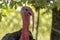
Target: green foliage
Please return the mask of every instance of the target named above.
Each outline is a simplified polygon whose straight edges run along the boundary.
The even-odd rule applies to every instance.
[[[26,3],[27,0],[21,0],[21,2]]]
[[[15,1],[15,0],[11,0],[9,5],[10,8],[13,8],[15,6],[15,10],[17,8],[17,4],[18,6],[23,6],[23,4],[22,3],[26,4],[27,3],[27,5],[32,4],[33,7],[35,7],[36,10],[38,10],[39,8],[45,8],[50,6],[48,6],[50,4],[51,7],[51,5],[50,2],[51,0],[21,0],[17,2],[17,0]],[[54,1],[52,0],[55,3],[53,5],[60,7],[60,1],[59,0],[54,0]],[[4,4],[5,3],[5,6],[7,6],[8,2],[6,2],[6,0],[2,0]],[[0,6],[0,9],[2,6]],[[2,4],[1,4],[2,5]],[[53,6],[52,6],[53,7]]]
[[[6,2],[6,0],[1,0],[4,3],[0,4],[0,9],[2,9],[2,12],[0,11],[1,13],[0,13],[0,21],[2,22],[0,23],[0,32],[1,34],[0,34],[0,38],[2,38],[2,36],[4,36],[4,34],[6,34],[7,32],[13,32],[20,29],[21,28],[21,25],[22,23],[20,23],[21,22],[20,12],[18,12],[15,10],[19,5],[20,7],[24,5],[22,3],[26,4],[30,6],[31,3],[31,6],[33,6],[35,9],[31,9],[35,11],[37,11],[40,10],[40,24],[39,24],[39,30],[38,30],[39,33],[38,35],[39,35],[38,38],[40,40],[41,37],[41,40],[49,40],[49,35],[50,35],[51,21],[52,20],[52,16],[51,15],[52,15],[50,11],[51,8],[48,7],[51,7],[51,5],[50,2],[51,0],[22,0],[17,2],[18,1],[12,0],[10,1],[10,4],[8,2]],[[54,2],[53,5],[57,6],[57,7],[60,7],[60,1],[59,0],[54,0]],[[35,27],[37,23],[36,22],[37,19],[36,19],[38,15],[37,15],[37,12],[35,12]],[[35,33],[36,33],[36,31],[33,33],[33,35],[35,39]],[[45,8],[48,8],[45,10]],[[47,15],[47,13],[50,13]],[[50,6],[48,6],[50,4]],[[13,12],[12,14],[11,12]],[[7,13],[8,15],[6,15]],[[12,8],[15,8],[15,9]],[[43,8],[41,9],[41,8]],[[30,29],[31,30],[31,28]],[[46,35],[46,34],[48,34]],[[9,5],[8,4],[9,4]],[[52,6],[53,7],[53,6]],[[44,10],[44,11],[43,11]],[[17,15],[18,15],[18,16]],[[31,25],[30,25],[31,26]]]
[[[28,3],[32,4],[32,6],[34,6],[36,11],[40,9],[40,8],[44,8],[48,6],[50,2],[50,0],[28,0]]]
[[[22,3],[26,3],[28,1],[28,3],[32,4],[37,10],[37,7],[44,7],[49,4],[50,0],[20,0],[22,1],[17,2],[13,0],[11,0],[10,2],[10,6],[12,9],[15,4],[16,6],[16,2],[19,6],[22,6]],[[3,3],[6,3],[6,0],[3,0]],[[8,4],[7,2],[6,6]]]
[[[17,2],[18,1],[11,0],[10,5],[9,5],[11,9],[12,7],[13,9],[14,5],[16,10],[17,6],[22,6],[22,2],[21,1]]]
[[[2,16],[1,12],[0,15],[0,21],[1,23]]]
[[[11,0],[10,5],[9,4],[10,8],[14,8],[13,7],[16,3],[16,1]]]
[[[50,14],[49,13],[51,10],[50,11],[51,7],[49,7],[46,9],[47,10],[43,12],[42,15],[46,14]]]
[[[60,0],[54,0],[54,2],[59,2]]]
[[[2,19],[2,17],[6,17],[6,15],[2,15],[2,13],[0,13],[0,23]]]
[[[28,4],[29,3],[33,4],[34,7],[42,7],[45,6],[50,3],[50,0],[28,0]],[[35,5],[36,6],[34,6],[34,5]]]
[[[6,17],[6,15],[1,15],[4,17]]]
[[[55,3],[55,7],[56,5],[59,9],[60,7],[60,1],[58,0],[59,1],[54,1]]]
[[[2,8],[2,4],[0,4],[0,8]]]
[[[19,5],[17,6],[23,6],[21,1],[20,1],[16,3]]]
[[[6,1],[6,0],[2,0],[4,4]]]

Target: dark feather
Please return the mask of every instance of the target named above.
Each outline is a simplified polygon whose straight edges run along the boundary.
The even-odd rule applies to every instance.
[[[19,39],[21,36],[21,30],[19,30],[19,31],[11,33],[7,33],[2,39],[3,40],[19,40]],[[34,40],[31,32],[29,30],[29,40]]]

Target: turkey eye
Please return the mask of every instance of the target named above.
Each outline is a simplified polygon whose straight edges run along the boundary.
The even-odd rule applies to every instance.
[[[28,9],[24,9],[27,11],[28,11]]]

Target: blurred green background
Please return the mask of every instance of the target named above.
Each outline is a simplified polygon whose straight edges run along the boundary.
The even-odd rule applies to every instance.
[[[21,29],[22,25],[21,13],[18,11],[14,9],[0,9],[0,10],[2,14],[3,15],[6,15],[4,16],[2,16],[2,18],[0,24],[0,40],[1,40],[2,37],[7,33],[9,33],[17,31]],[[46,10],[48,8],[44,9],[44,8],[40,10],[40,19],[38,31],[38,40],[49,40],[50,38],[50,34],[52,22],[52,14],[50,9],[50,12],[43,14]],[[37,11],[36,13],[33,7],[30,7],[33,9],[35,18],[34,20],[35,20],[34,24],[35,23],[34,27],[35,25],[34,29],[35,29],[33,33],[31,30],[32,30],[32,24],[31,26],[32,22],[32,19],[30,22],[30,30],[32,33],[34,38],[36,37],[36,31],[37,19]]]
[[[52,23],[52,12],[51,8],[54,7],[51,5],[55,5],[53,3],[53,1],[49,0],[28,0],[27,6],[31,7],[32,11],[33,10],[35,18],[33,19],[35,20],[34,23],[34,32],[32,32],[32,20],[31,19],[33,18],[30,18],[31,22],[30,20],[30,28],[29,28],[33,35],[34,39],[36,38],[36,32],[37,20],[38,14],[37,10],[39,10],[40,8],[40,10],[39,13],[40,11],[39,22],[38,35],[38,40],[50,40],[50,36]],[[8,33],[10,33],[20,30],[22,27],[22,20],[20,11],[22,6],[23,6],[22,3],[26,3],[26,0],[19,1],[15,0],[17,1],[13,0],[11,0],[9,3],[9,0],[8,1],[4,0],[0,0],[0,40],[1,40],[4,35]],[[50,1],[51,1],[51,2],[50,3]],[[56,1],[55,0],[55,2],[56,2]],[[60,2],[59,1],[59,3],[60,3]],[[38,8],[39,8],[39,9],[38,9]]]

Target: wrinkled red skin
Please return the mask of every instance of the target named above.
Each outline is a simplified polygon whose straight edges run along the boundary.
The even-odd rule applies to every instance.
[[[34,14],[31,8],[30,8],[26,6],[24,6],[23,8],[22,6],[21,12],[23,24],[22,30],[22,34],[20,39],[18,40],[29,40],[29,32],[28,34],[29,28],[30,21],[30,17],[32,14],[33,26],[33,31],[34,29]],[[29,11],[26,12],[25,11],[26,7]],[[31,15],[28,14],[28,12],[32,13],[31,14]]]

